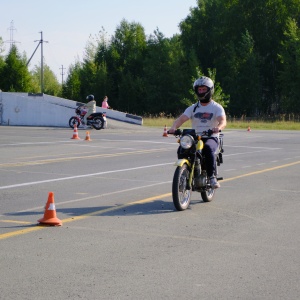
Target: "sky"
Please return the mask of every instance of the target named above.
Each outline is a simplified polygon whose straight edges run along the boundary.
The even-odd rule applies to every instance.
[[[113,35],[123,19],[129,22],[138,22],[144,27],[147,37],[158,28],[166,37],[171,37],[180,32],[178,24],[190,14],[190,8],[197,6],[197,0],[153,0],[149,1],[141,0],[38,0],[0,0],[0,35],[4,42],[5,49],[4,56],[8,53],[12,41],[17,47],[21,55],[25,52],[28,59],[33,55],[28,68],[32,70],[36,65],[41,66],[41,46],[39,42],[43,33],[43,51],[44,63],[48,65],[60,82],[66,79],[70,65],[82,60],[86,46],[91,36],[96,36],[103,28],[108,35]]]

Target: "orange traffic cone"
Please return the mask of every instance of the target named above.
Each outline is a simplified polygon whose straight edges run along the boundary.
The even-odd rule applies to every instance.
[[[163,137],[168,137],[167,128],[165,124],[163,135]]]
[[[86,131],[86,136],[85,141],[91,141],[89,131]]]
[[[74,123],[74,128],[73,137],[70,139],[80,139],[78,135],[77,125],[75,124]]]
[[[45,207],[44,217],[38,220],[39,223],[43,225],[61,226],[62,225],[62,221],[56,217],[56,213],[54,201],[54,193],[49,191],[48,200]]]
[[[251,130],[250,125],[247,130],[249,133]]]

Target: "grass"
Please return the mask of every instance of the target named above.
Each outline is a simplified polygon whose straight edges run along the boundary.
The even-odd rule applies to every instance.
[[[228,121],[227,124],[226,129],[247,129],[249,126],[251,129],[264,130],[300,130],[300,122],[286,121],[265,122],[263,121]],[[143,125],[150,127],[159,127],[163,128],[166,125],[168,129],[173,125],[174,119],[161,117],[162,118],[149,118],[145,117],[147,118],[143,118]],[[189,121],[184,124],[183,127],[187,128],[191,127],[191,122]]]

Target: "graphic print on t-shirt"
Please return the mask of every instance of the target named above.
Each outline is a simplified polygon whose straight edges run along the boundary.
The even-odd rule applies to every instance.
[[[213,115],[213,113],[201,112],[199,112],[195,114],[194,117],[195,118],[199,119],[201,122],[202,123],[206,123],[212,119]]]

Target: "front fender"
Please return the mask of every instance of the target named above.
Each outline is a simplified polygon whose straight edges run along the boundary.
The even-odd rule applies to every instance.
[[[180,166],[181,167],[185,164],[186,164],[190,167],[191,167],[191,163],[186,159],[178,159],[175,163],[174,165],[176,166]]]

